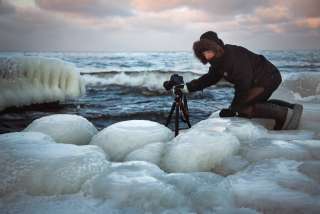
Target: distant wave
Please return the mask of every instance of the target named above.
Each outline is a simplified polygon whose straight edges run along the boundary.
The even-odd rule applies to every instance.
[[[92,86],[114,85],[118,85],[134,87],[142,87],[148,89],[152,91],[157,90],[163,90],[163,82],[169,80],[172,74],[178,74],[183,76],[185,81],[189,81],[196,78],[200,77],[201,74],[196,73],[192,72],[170,71],[165,71],[157,70],[155,71],[138,71],[140,72],[134,71],[111,71],[93,72],[87,73],[83,72],[81,73],[87,85]]]
[[[169,80],[172,74],[177,74],[183,76],[185,82],[188,82],[199,77],[204,74],[191,71],[169,71],[155,70],[153,71],[112,71],[90,72],[81,72],[83,78],[88,86],[98,86],[117,85],[129,87],[145,88],[151,91],[164,91],[163,86],[163,82]],[[219,86],[223,85],[230,86],[227,82],[223,81],[219,85]]]

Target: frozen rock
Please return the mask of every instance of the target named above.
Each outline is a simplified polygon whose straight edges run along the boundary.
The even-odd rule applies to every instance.
[[[53,139],[45,134],[33,132],[22,132],[18,133],[0,134],[0,183],[0,197],[12,192],[25,191],[30,194],[37,195],[45,195],[66,194],[78,192],[82,184],[87,180],[108,166],[104,152],[100,148],[91,145],[87,146],[79,146],[68,144],[56,144]]]
[[[156,165],[160,165],[160,163],[163,153],[164,147],[165,149],[165,144],[160,142],[158,143],[156,143],[148,144],[139,149],[132,151],[134,152],[129,153],[125,159],[125,161],[145,161],[156,164]]]
[[[183,205],[185,199],[183,195],[177,191],[175,187],[165,183],[157,177],[162,175],[154,172],[155,165],[146,163],[145,161],[140,169],[136,167],[132,168],[120,169],[117,167],[99,175],[86,184],[84,188],[86,193],[98,198],[102,198],[106,200],[110,200],[112,199],[117,207],[125,208],[134,207],[146,211],[158,213],[164,210],[177,208]]]
[[[234,135],[242,142],[249,142],[259,138],[263,137],[267,134],[267,130],[262,126],[259,124],[254,122],[254,121],[247,119],[238,117],[228,118],[220,118],[213,114],[209,119],[203,120],[198,123],[191,128],[193,129],[197,129],[211,131],[225,132],[230,133]]]
[[[239,143],[238,139],[234,136],[230,134],[213,131],[202,131],[195,129],[193,129],[176,137],[166,148],[162,162],[162,166],[166,171],[173,172],[183,172],[206,171],[210,171],[214,169],[216,165],[220,163],[223,159],[231,155],[236,153],[239,149]]]
[[[83,145],[89,144],[92,137],[97,133],[97,129],[95,128],[93,124],[83,117],[82,116],[66,114],[54,114],[56,115],[45,116],[35,120],[30,124],[28,126],[24,131],[41,132],[50,136],[58,143],[70,144]]]
[[[294,161],[278,159],[274,159],[256,163],[248,167],[242,172],[228,177],[232,187],[232,191],[234,195],[236,205],[239,207],[249,207],[265,213],[316,213],[320,211],[320,205],[319,201],[320,187],[313,179],[298,171],[300,164],[302,163]]]
[[[135,150],[140,148],[145,145],[158,142],[167,142],[171,140],[174,136],[172,131],[163,125],[156,122],[144,120],[130,120],[116,123],[104,129],[94,136],[90,144],[97,145],[101,147],[111,158],[111,160],[116,161],[122,161],[126,156],[126,155]]]
[[[307,149],[300,145],[292,143],[293,142],[281,140],[264,139],[260,139],[247,146],[243,152],[246,159],[252,162],[265,159],[282,158],[288,159],[291,160],[307,160],[312,158],[311,154]]]

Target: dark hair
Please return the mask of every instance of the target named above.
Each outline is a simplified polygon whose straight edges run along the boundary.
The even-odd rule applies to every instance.
[[[209,39],[202,39],[195,42],[194,42],[193,46],[193,50],[196,57],[204,64],[205,64],[208,62],[202,53],[209,50],[214,52],[217,58],[222,56],[224,52],[223,48],[214,41]]]
[[[208,31],[204,33],[200,36],[200,40],[205,39],[213,40],[214,41],[222,47],[224,46],[224,42],[219,38],[216,32],[212,31]]]

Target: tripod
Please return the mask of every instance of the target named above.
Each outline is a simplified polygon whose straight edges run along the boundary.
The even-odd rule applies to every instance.
[[[187,99],[186,97],[181,90],[181,89],[176,86],[173,90],[175,97],[175,99],[172,104],[171,109],[171,110],[167,119],[165,126],[168,126],[170,122],[174,111],[175,111],[175,135],[176,137],[179,133],[179,111],[183,112],[182,113],[182,121],[186,123],[187,123],[188,127],[191,128],[191,125],[189,119],[189,114],[188,110]]]

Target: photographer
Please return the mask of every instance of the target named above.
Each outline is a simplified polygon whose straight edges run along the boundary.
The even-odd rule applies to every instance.
[[[208,73],[185,84],[181,87],[184,92],[192,92],[200,90],[215,84],[223,78],[234,85],[235,91],[235,95],[229,108],[221,110],[220,117],[227,117],[238,116],[248,118],[266,118],[275,120],[274,130],[291,129],[297,129],[302,111],[302,106],[298,104],[291,104],[283,101],[275,100],[277,101],[267,100],[278,87],[282,80],[279,70],[263,56],[254,53],[241,46],[226,44],[220,39],[216,33],[211,30],[201,35],[199,41],[194,42],[193,47],[194,54],[203,64],[210,63],[210,67]],[[176,83],[181,85],[181,81]]]

